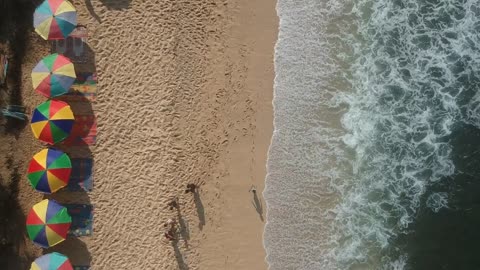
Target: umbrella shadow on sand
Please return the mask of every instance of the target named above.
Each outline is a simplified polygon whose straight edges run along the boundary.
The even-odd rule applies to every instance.
[[[44,250],[44,254],[52,252],[58,252],[63,254],[67,256],[70,260],[73,265],[80,266],[90,266],[92,257],[86,245],[80,238],[69,234],[66,240],[62,242],[57,245]],[[76,192],[66,192],[63,190],[49,195],[44,196],[45,199],[52,199],[58,202],[63,205],[70,204],[78,204],[91,205],[90,199],[88,193],[84,191]],[[74,220],[71,228],[76,225]],[[87,235],[87,237],[91,237],[91,235]],[[73,216],[72,219],[76,219]]]
[[[48,248],[43,250],[43,254],[47,254],[53,252],[58,252],[67,256],[72,264],[72,265],[77,266],[89,266],[91,263],[92,257],[86,245],[83,241],[78,238],[74,237],[69,237],[63,242],[53,247]]]

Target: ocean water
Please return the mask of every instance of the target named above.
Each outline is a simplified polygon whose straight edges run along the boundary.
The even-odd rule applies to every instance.
[[[280,20],[279,36],[275,51],[274,133],[268,156],[266,187],[264,194],[267,205],[267,223],[263,239],[270,269],[353,269],[410,269],[414,270],[445,269],[480,269],[480,70],[480,0],[278,0],[277,9]]]

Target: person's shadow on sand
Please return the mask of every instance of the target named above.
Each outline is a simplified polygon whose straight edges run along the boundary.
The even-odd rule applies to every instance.
[[[252,188],[250,190],[253,194],[253,201],[251,202],[256,211],[259,215],[260,218],[262,222],[264,222],[263,213],[263,206],[260,199],[259,198],[255,187],[253,185]]]
[[[204,225],[206,224],[205,217],[205,213],[203,204],[199,194],[199,193],[198,189],[195,193],[194,191],[194,199],[196,207],[198,218],[199,216],[199,229],[202,230]]]
[[[177,261],[179,269],[182,270],[188,270],[189,268],[184,259],[183,255],[180,250],[178,246],[178,241],[172,241],[172,246],[174,250],[175,257]]]
[[[188,183],[186,191],[185,189],[185,193],[193,193],[195,205],[196,206],[197,214],[199,218],[199,229],[202,230],[204,225],[206,224],[204,207],[199,193],[200,189],[200,186],[204,184],[204,181],[200,181],[198,180],[193,183]]]
[[[180,206],[178,203],[177,208],[177,217],[179,225],[179,232],[181,237],[184,241],[186,249],[187,247],[188,249],[188,242],[190,239],[190,234],[188,224],[184,218],[181,212]]]

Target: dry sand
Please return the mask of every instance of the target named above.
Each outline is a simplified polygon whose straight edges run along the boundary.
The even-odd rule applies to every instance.
[[[95,206],[94,236],[70,239],[54,248],[69,255],[76,264],[90,263],[94,269],[266,269],[262,239],[264,216],[262,192],[265,174],[266,154],[272,132],[273,48],[276,39],[277,23],[274,0],[256,1],[228,0],[186,0],[182,1],[160,0],[107,0],[87,1],[74,0],[81,22],[89,28],[89,46],[94,53],[98,77],[98,97],[92,108],[98,118],[97,144],[89,148],[94,158],[94,192],[73,198],[60,194],[59,200],[91,202]],[[23,171],[20,192],[21,204],[24,212],[42,197],[33,192],[26,182],[25,172],[28,159],[40,145],[35,144],[29,130],[24,130],[17,143],[22,143],[18,165]],[[178,241],[170,242],[163,238],[163,223],[170,218],[178,220]],[[203,183],[197,195],[185,194],[185,186],[190,182]],[[180,203],[179,211],[169,210],[167,204],[176,195]],[[24,246],[29,252],[26,260],[39,254],[40,250],[28,243]],[[32,61],[24,63],[23,69],[29,71],[38,60],[34,54]],[[24,83],[25,96],[35,96],[28,83]],[[257,203],[249,189],[256,184],[258,199]],[[41,99],[34,97],[27,102],[33,106]],[[27,73],[24,80],[30,82]]]

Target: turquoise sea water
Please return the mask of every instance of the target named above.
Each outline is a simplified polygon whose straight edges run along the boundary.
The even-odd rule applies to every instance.
[[[269,153],[267,182],[264,194],[268,209],[264,240],[270,269],[480,269],[480,256],[476,255],[480,241],[480,113],[480,0],[279,0],[277,8],[280,20],[279,37],[275,53],[275,95],[274,99],[275,131]]]

